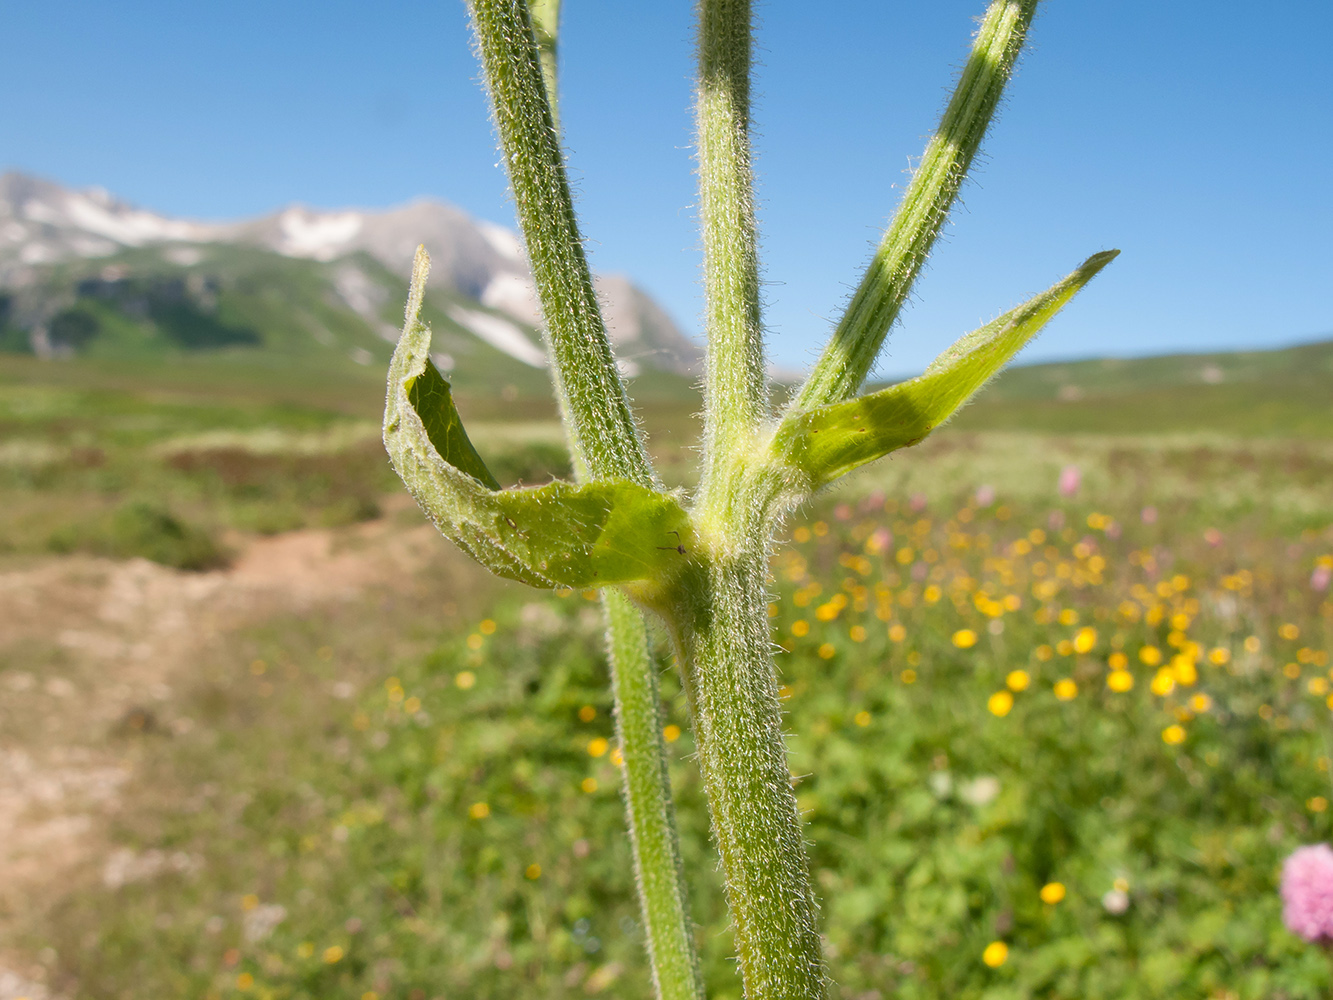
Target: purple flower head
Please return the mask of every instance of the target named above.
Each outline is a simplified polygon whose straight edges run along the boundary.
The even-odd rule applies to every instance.
[[[1333,851],[1326,843],[1298,848],[1288,857],[1283,867],[1280,890],[1283,901],[1283,921],[1289,929],[1311,943],[1323,939],[1333,940]]]
[[[1078,465],[1067,465],[1061,471],[1058,482],[1058,488],[1061,495],[1067,498],[1072,498],[1078,493],[1081,481],[1081,475]]]

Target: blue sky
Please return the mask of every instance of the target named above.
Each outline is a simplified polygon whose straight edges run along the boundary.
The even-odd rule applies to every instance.
[[[1333,335],[1333,57],[1333,4],[1301,0],[1250,8],[1191,0],[1049,0],[961,205],[882,361],[883,374],[910,374],[960,334],[1049,284],[1093,251],[1116,246],[1124,253],[1025,354],[1027,360],[1275,345]],[[208,219],[263,214],[294,200],[322,207],[382,207],[427,194],[453,202],[480,217],[513,224],[460,1],[182,4],[176,0],[101,2],[11,0],[0,7],[7,47],[0,69],[0,167],[28,170],[74,186],[99,185],[153,210]],[[978,0],[847,0],[823,5],[774,0],[760,5],[756,127],[770,354],[781,365],[800,368],[816,354],[867,258],[944,103],[983,4]],[[692,4],[565,0],[562,105],[580,210],[596,268],[629,273],[658,297],[686,329],[697,333],[700,301],[691,152]]]

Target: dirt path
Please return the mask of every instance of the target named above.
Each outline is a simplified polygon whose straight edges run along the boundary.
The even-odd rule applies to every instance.
[[[390,517],[345,529],[305,531],[239,542],[232,567],[210,573],[183,573],[141,560],[121,562],[77,556],[56,558],[0,573],[0,1000],[46,1000],[50,995],[43,983],[50,957],[17,954],[12,933],[21,914],[56,893],[77,867],[101,866],[104,879],[120,877],[126,860],[110,852],[102,830],[121,803],[121,789],[133,775],[133,763],[113,736],[128,727],[160,726],[179,729],[191,723],[173,713],[173,694],[206,649],[231,632],[280,614],[301,613],[351,600],[369,591],[410,589],[425,566],[455,559],[452,550],[429,526]],[[158,865],[188,864],[188,859],[151,858]]]

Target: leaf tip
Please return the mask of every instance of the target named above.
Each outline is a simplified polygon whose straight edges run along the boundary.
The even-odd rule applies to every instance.
[[[405,319],[408,329],[417,323],[424,297],[425,288],[429,274],[431,261],[424,244],[419,244],[414,256],[409,294],[405,311]]]
[[[1080,267],[1079,271],[1085,273],[1089,278],[1093,276],[1106,266],[1120,254],[1120,249],[1111,249],[1091,255]]]

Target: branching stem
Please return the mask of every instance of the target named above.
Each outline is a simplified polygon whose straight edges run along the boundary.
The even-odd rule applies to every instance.
[[[705,384],[705,468],[698,509],[703,517],[724,516],[739,460],[746,454],[767,408],[759,292],[757,241],[750,142],[751,5],[748,0],[702,0],[699,6],[697,121],[700,222],[703,242],[707,353]]]
[[[939,234],[1003,95],[1039,0],[993,0],[978,30],[969,58],[935,135],[930,139],[920,163],[872,261],[866,271],[832,337],[795,400],[793,409],[805,409],[850,398],[857,392],[874,365],[878,354]]]
[[[1039,0],[992,0],[943,119],[834,335],[781,423],[770,423],[763,351],[750,136],[751,1],[699,0],[698,162],[708,344],[703,481],[689,513],[659,487],[614,361],[579,234],[563,161],[556,115],[556,52],[560,0],[468,0],[506,164],[543,311],[556,393],[582,487],[557,484],[516,494],[499,491],[462,429],[447,383],[428,362],[429,332],[417,319],[414,297],[392,374],[384,437],[401,475],[441,528],[499,572],[530,582],[602,587],[634,860],[657,994],[663,1000],[701,1000],[704,995],[688,912],[663,742],[660,697],[640,605],[661,614],[678,655],[731,912],[746,1000],[821,1000],[827,991],[812,884],[787,759],[767,611],[768,557],[782,513],[840,475],[893,449],[913,444],[941,423],[1115,255],[1103,252],[1045,292],[960,340],[917,379],[854,401],[934,244],[1001,99]]]

